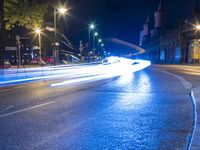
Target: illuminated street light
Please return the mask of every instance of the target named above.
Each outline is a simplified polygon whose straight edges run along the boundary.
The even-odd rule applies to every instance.
[[[93,29],[95,28],[95,25],[93,23],[89,25],[91,26],[88,28]]]
[[[58,8],[54,7],[54,48],[53,53],[54,65],[58,64],[59,62],[59,50],[58,50],[56,45],[57,41],[57,12],[61,14],[67,14],[65,13],[69,10],[68,9],[63,7],[56,9]]]
[[[195,26],[196,30],[200,31],[200,24],[198,24]]]
[[[68,9],[61,7],[63,8],[59,8],[58,10],[60,14],[65,14],[68,10]]]
[[[39,44],[39,60],[41,63],[41,29],[37,28],[36,30],[35,28],[35,32],[38,36]]]
[[[98,36],[98,32],[95,32],[93,35],[93,51],[97,50],[96,49],[96,37]]]
[[[41,30],[39,29],[35,29],[35,32],[38,34],[42,33],[41,32]]]
[[[94,30],[95,28],[95,24],[93,23],[92,22],[89,26],[89,38],[88,43],[89,41],[88,45],[89,43],[89,51],[91,47],[91,30]]]
[[[98,32],[94,32],[96,33],[93,35],[98,36]]]
[[[102,41],[102,39],[99,39],[98,42],[98,51],[102,50],[100,48],[100,44]]]
[[[105,44],[101,44],[101,47],[105,46],[103,45]]]

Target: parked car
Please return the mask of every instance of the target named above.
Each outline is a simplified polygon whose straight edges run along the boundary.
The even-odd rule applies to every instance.
[[[5,61],[4,64],[5,69],[6,68],[10,68],[11,67],[11,63],[9,61]]]

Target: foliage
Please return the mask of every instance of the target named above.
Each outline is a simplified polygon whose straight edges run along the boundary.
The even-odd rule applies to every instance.
[[[39,5],[35,0],[29,1],[31,0],[5,0],[5,9],[4,7],[5,15],[6,25],[6,29],[11,29],[16,26],[19,26],[24,27],[28,29],[32,29],[41,27],[43,22],[44,22],[44,16],[47,11],[48,5],[46,4],[41,4]]]

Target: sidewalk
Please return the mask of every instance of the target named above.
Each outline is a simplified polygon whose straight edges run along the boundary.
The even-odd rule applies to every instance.
[[[194,114],[194,131],[191,141],[190,150],[199,150],[200,148],[200,65],[190,65],[192,64],[187,65],[183,64],[185,65],[152,65],[161,70],[163,70],[172,73],[179,76],[183,78],[191,84],[192,86],[190,95],[193,102]]]

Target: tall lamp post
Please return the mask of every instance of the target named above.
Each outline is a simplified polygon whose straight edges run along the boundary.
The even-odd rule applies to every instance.
[[[96,37],[98,36],[98,32],[95,32],[93,36],[93,49],[95,52],[96,47],[95,49],[96,45]]]
[[[104,43],[102,43],[101,45],[101,49],[103,52]]]
[[[92,22],[89,26],[89,36],[88,43],[89,41],[88,45],[89,44],[88,48],[89,46],[89,52],[91,49],[91,40],[90,42],[91,38],[91,29],[92,31],[95,27],[95,26]]]
[[[37,28],[39,29],[35,29],[35,33],[38,35],[39,49],[39,62],[43,61],[42,60],[41,51],[42,46],[41,45],[41,29]]]
[[[99,39],[98,42],[98,51],[100,51],[100,45],[102,41],[102,39]]]
[[[59,63],[59,52],[57,48],[59,45],[57,41],[57,13],[64,14],[69,10],[65,8],[62,8],[64,7],[57,9],[55,6],[54,8],[54,48],[53,53],[54,63],[55,65]]]

